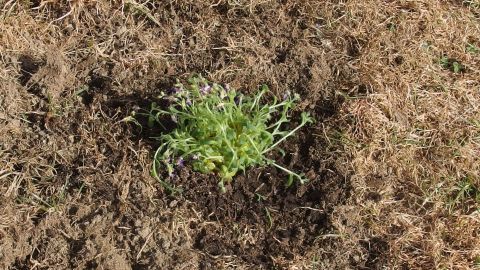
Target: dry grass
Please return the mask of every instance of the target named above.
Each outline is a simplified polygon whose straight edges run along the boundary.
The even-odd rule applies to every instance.
[[[162,204],[162,191],[149,176],[150,146],[119,122],[127,112],[125,108],[154,92],[158,85],[158,73],[169,79],[196,71],[206,72],[210,78],[250,89],[267,80],[278,93],[300,81],[305,88],[302,109],[313,110],[326,100],[346,99],[336,116],[316,127],[312,132],[332,144],[333,162],[351,176],[352,193],[346,205],[337,205],[330,214],[336,232],[318,236],[318,249],[293,259],[271,258],[292,269],[344,269],[356,264],[359,268],[412,269],[473,269],[480,264],[480,49],[480,8],[476,1],[397,1],[303,1],[287,1],[286,7],[273,1],[219,1],[218,6],[230,4],[225,18],[213,14],[217,0],[197,6],[187,1],[177,10],[158,10],[158,3],[126,1],[111,4],[106,1],[30,1],[8,1],[0,4],[0,237],[0,267],[65,268],[98,266],[79,257],[47,257],[37,253],[67,254],[75,252],[75,241],[86,239],[81,250],[86,257],[95,257],[102,267],[120,267],[114,262],[128,264],[130,253],[138,263],[165,265],[181,259],[177,266],[189,269],[207,255],[193,249],[192,235],[196,229],[219,225],[198,214],[191,205],[180,205],[175,211]],[[87,86],[93,88],[91,80],[97,76],[108,82],[108,90],[79,98],[75,93]],[[235,256],[218,256],[218,267],[252,269],[252,265]],[[293,32],[283,35],[254,20],[259,9],[281,29],[288,29],[295,25]],[[460,73],[440,63],[442,57],[453,59],[465,67]],[[239,25],[246,25],[237,33],[230,33],[226,23],[237,16]],[[34,66],[33,75],[22,83],[26,61]],[[248,230],[239,236],[239,241],[255,241]],[[165,254],[150,260],[142,256],[161,250]],[[279,51],[289,55],[284,61],[275,62]],[[152,221],[148,216],[161,210],[161,218]],[[121,105],[107,107],[112,98]],[[337,252],[322,246],[323,242],[335,247]],[[326,90],[335,88],[335,96]],[[42,251],[31,251],[42,245]],[[308,65],[307,71],[297,68]],[[311,75],[307,81],[304,71]]]
[[[389,247],[389,265],[393,268],[422,269],[472,269],[479,260],[480,244],[478,236],[480,228],[478,190],[473,190],[465,194],[465,198],[459,197],[459,185],[465,181],[478,189],[480,182],[480,127],[478,123],[480,116],[480,54],[466,51],[467,44],[479,44],[480,26],[478,17],[466,7],[447,2],[427,1],[395,1],[388,3],[377,1],[360,1],[347,4],[343,7],[346,16],[336,25],[343,33],[347,33],[359,40],[360,56],[352,64],[357,70],[365,87],[369,92],[368,96],[347,102],[344,107],[346,117],[352,117],[355,123],[345,135],[358,146],[351,149],[357,209],[362,221],[357,225],[368,229],[372,236],[388,239]],[[440,66],[439,59],[444,55],[459,60],[466,68],[465,72],[457,74]],[[373,193],[379,200],[369,200]]]

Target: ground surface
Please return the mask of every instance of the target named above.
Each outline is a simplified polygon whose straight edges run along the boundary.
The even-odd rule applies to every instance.
[[[141,5],[133,1],[2,1],[0,9],[0,269],[473,269],[480,265],[480,157],[480,3],[476,1],[359,1],[148,1]],[[306,185],[284,188],[285,175],[272,168],[256,168],[236,177],[225,195],[218,192],[215,176],[203,176],[184,168],[175,182],[185,190],[180,196],[170,197],[150,175],[152,155],[157,143],[150,138],[152,131],[121,121],[134,110],[147,107],[159,92],[171,86],[177,77],[183,79],[194,73],[201,73],[212,81],[227,83],[245,93],[254,91],[265,82],[279,97],[287,91],[299,93],[302,99],[294,114],[295,123],[301,111],[310,111],[317,121],[283,146],[288,154],[278,161],[289,168],[305,172],[310,180]]]

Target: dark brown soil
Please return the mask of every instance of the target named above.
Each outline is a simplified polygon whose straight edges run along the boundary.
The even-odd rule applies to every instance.
[[[319,236],[336,232],[328,218],[334,207],[345,203],[350,191],[348,176],[337,170],[335,162],[324,162],[329,159],[327,151],[315,151],[328,148],[327,142],[317,139],[314,134],[303,132],[297,140],[285,146],[288,154],[283,163],[294,170],[305,172],[310,180],[306,185],[297,184],[291,187],[285,187],[287,176],[283,173],[271,168],[250,169],[245,175],[238,175],[227,187],[227,191],[224,195],[218,191],[217,179],[183,170],[171,181],[183,190],[180,198],[173,198],[174,202],[184,199],[192,203],[206,221],[214,221],[216,226],[190,224],[196,228],[194,248],[212,257],[233,254],[250,264],[269,269],[275,266],[283,266],[281,262],[293,260],[295,256],[303,256],[313,248],[318,247]],[[202,263],[202,269],[210,269],[215,265],[209,259]]]
[[[312,248],[320,235],[334,232],[328,217],[332,206],[343,203],[348,195],[348,187],[342,186],[343,180],[335,173],[324,173],[315,178],[313,182],[303,187],[288,189],[284,187],[283,177],[274,172],[255,170],[249,172],[246,176],[238,177],[227,194],[218,194],[214,179],[205,179],[192,177],[184,178],[183,182],[188,190],[184,196],[189,200],[195,200],[197,207],[207,220],[215,221],[223,226],[204,226],[195,237],[195,248],[213,256],[234,254],[249,263],[271,267],[276,264],[271,258],[291,260],[297,255],[303,255]],[[203,266],[208,269],[210,264],[206,261]]]

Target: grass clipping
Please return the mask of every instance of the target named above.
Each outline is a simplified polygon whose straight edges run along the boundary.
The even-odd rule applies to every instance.
[[[194,170],[203,173],[216,173],[220,176],[219,188],[225,192],[224,183],[230,181],[240,171],[245,171],[247,167],[270,165],[274,166],[286,172],[289,176],[287,186],[291,185],[296,178],[303,184],[306,180],[303,174],[299,174],[281,166],[265,155],[273,150],[284,152],[277,146],[283,141],[294,134],[299,128],[314,121],[305,111],[301,115],[301,123],[291,131],[281,131],[282,124],[289,122],[288,113],[298,99],[298,95],[285,95],[283,101],[278,101],[275,97],[272,104],[261,104],[262,96],[269,91],[265,84],[255,96],[245,96],[230,87],[208,82],[205,78],[198,76],[190,78],[188,88],[179,82],[167,93],[162,94],[163,98],[168,100],[170,104],[166,110],[153,103],[148,114],[150,127],[156,123],[161,125],[167,115],[176,123],[176,129],[157,138],[162,143],[154,155],[153,174],[164,186],[171,190],[171,185],[161,179],[159,172],[161,167],[165,166],[169,175],[174,176],[175,168],[182,167],[186,161],[191,164]],[[272,121],[273,116],[279,120]]]

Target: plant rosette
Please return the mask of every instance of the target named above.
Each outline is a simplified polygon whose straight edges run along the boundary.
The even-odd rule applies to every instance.
[[[171,177],[175,175],[175,169],[183,167],[187,163],[196,171],[207,174],[214,173],[220,177],[219,186],[223,192],[225,182],[230,182],[238,172],[244,172],[248,167],[270,165],[282,170],[288,174],[287,186],[291,185],[296,179],[303,183],[307,180],[303,175],[290,170],[278,164],[267,156],[268,152],[275,151],[284,152],[277,146],[306,124],[314,122],[312,118],[306,111],[301,114],[301,123],[293,129],[288,131],[282,130],[282,125],[289,122],[289,113],[300,96],[287,94],[280,102],[276,97],[270,104],[262,103],[262,98],[269,90],[265,84],[255,96],[246,96],[229,87],[210,82],[199,75],[188,79],[188,85],[184,85],[178,81],[170,91],[162,93],[160,97],[169,101],[168,109],[162,108],[155,103],[151,104],[150,111],[143,115],[148,116],[148,125],[151,127],[156,124],[163,126],[166,117],[170,117],[177,127],[171,132],[163,134],[155,138],[162,143],[155,153],[152,173],[170,192],[175,190],[169,182],[163,180],[159,173],[161,168],[165,168]]]

